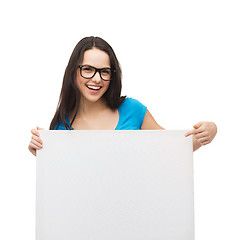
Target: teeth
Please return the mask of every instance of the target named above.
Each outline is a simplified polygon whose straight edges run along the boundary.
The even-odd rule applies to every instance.
[[[98,90],[102,87],[89,86],[86,86],[89,88],[94,90]]]

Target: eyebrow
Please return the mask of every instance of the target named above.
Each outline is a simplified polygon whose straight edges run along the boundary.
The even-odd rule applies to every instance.
[[[108,68],[112,68],[110,66],[104,67],[99,68],[94,66],[90,64],[79,64],[81,65],[85,65],[99,69]]]

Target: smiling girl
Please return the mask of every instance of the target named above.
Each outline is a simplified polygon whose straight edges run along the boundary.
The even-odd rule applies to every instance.
[[[60,96],[58,106],[50,125],[50,130],[144,130],[164,130],[154,119],[151,114],[145,106],[137,100],[125,96],[121,96],[121,90],[122,86],[121,79],[122,76],[120,66],[114,51],[108,43],[99,37],[85,37],[75,47],[71,56],[65,72]],[[209,144],[213,139],[217,132],[216,124],[212,122],[200,122],[192,126],[195,128],[186,133],[185,137],[193,135],[193,151],[197,150],[203,145]],[[32,137],[28,148],[32,154],[36,156],[36,151],[44,146],[38,131],[42,128],[31,129]]]

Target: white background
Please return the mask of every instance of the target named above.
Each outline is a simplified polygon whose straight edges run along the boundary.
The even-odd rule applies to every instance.
[[[0,48],[0,104],[1,116],[0,197],[0,239],[18,239],[33,240],[35,235],[35,158],[29,153],[27,148],[31,137],[30,130],[38,125],[47,129],[54,114],[57,104],[65,68],[74,47],[81,38],[92,35],[104,38],[113,48],[121,64],[123,72],[123,94],[136,99],[146,105],[158,123],[167,129],[191,129],[192,125],[200,121],[214,121],[218,126],[218,134],[211,144],[203,147],[194,153],[195,185],[195,214],[196,240],[229,239],[240,239],[239,224],[240,209],[239,202],[240,165],[239,142],[239,116],[240,44],[240,9],[238,1],[205,0],[199,1],[117,1],[70,1],[62,2],[40,1],[9,1],[0,6],[1,41]]]

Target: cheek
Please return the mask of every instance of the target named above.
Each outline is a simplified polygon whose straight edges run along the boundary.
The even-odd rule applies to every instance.
[[[109,88],[110,84],[110,82],[107,82],[105,86],[108,88]]]
[[[110,82],[107,82],[104,84],[105,92],[109,89],[110,85]]]

